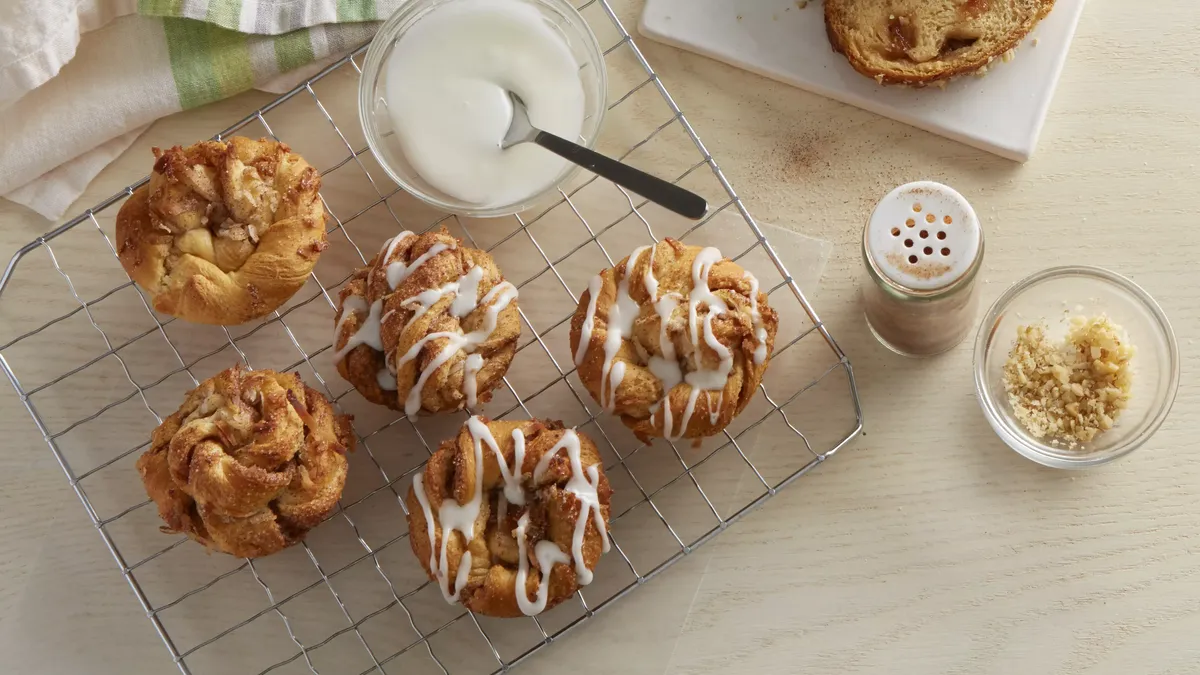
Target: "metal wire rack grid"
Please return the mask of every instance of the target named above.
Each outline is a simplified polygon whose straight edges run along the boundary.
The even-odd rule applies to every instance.
[[[674,124],[682,130],[700,157],[675,180],[681,183],[707,166],[726,198],[706,219],[674,234],[684,240],[727,210],[746,225],[753,241],[732,258],[738,261],[760,251],[779,274],[779,281],[767,290],[773,301],[790,292],[810,323],[777,347],[774,358],[815,340],[830,358],[828,364],[784,398],[774,398],[760,385],[762,405],[721,437],[703,447],[650,451],[619,436],[573,378],[573,368],[547,344],[551,333],[562,332],[571,312],[551,322],[531,319],[522,305],[521,317],[534,337],[518,347],[520,352],[539,345],[550,378],[522,396],[506,376],[507,408],[491,417],[536,417],[531,401],[567,394],[606,451],[607,471],[624,475],[633,500],[614,510],[612,540],[623,581],[605,591],[585,587],[570,610],[556,610],[555,620],[532,618],[532,644],[506,645],[507,631],[462,610],[426,622],[418,613],[429,580],[400,583],[384,559],[408,533],[392,534],[378,541],[362,531],[367,521],[352,514],[379,494],[394,500],[407,515],[402,489],[423,464],[419,461],[397,472],[371,445],[386,445],[389,432],[401,426],[419,442],[420,452],[429,455],[439,439],[417,419],[394,418],[368,429],[358,428],[360,447],[379,482],[352,499],[344,498],[331,518],[350,527],[358,552],[337,565],[325,562],[309,542],[299,547],[316,576],[283,593],[273,589],[262,560],[242,560],[162,602],[153,602],[138,575],[188,541],[183,536],[147,555],[123,552],[112,529],[131,514],[154,511],[145,498],[119,509],[97,508],[86,481],[141,453],[149,444],[144,441],[81,470],[74,469],[62,446],[65,436],[128,402],[141,405],[158,424],[156,387],[179,375],[192,387],[212,373],[195,371],[228,349],[250,368],[256,364],[244,346],[258,333],[277,328],[300,356],[284,369],[308,368],[319,386],[342,409],[354,390],[336,391],[314,360],[332,350],[328,343],[310,351],[287,320],[323,300],[331,314],[338,285],[311,276],[314,289],[240,336],[223,327],[223,343],[195,358],[186,358],[169,333],[175,319],[156,314],[138,290],[137,298],[153,324],[123,340],[113,339],[97,317],[107,299],[134,285],[129,280],[86,300],[49,243],[80,225],[94,225],[114,258],[117,252],[98,218],[144,183],[143,179],[19,250],[0,278],[0,294],[7,288],[23,256],[42,248],[64,282],[76,306],[0,345],[0,364],[180,671],[191,674],[198,654],[269,615],[280,619],[292,652],[252,672],[281,672],[299,663],[303,672],[345,672],[319,663],[316,654],[346,636],[361,647],[363,673],[385,673],[407,655],[424,652],[431,672],[459,672],[445,648],[435,650],[434,638],[470,624],[482,638],[492,665],[477,672],[504,672],[667,568],[836,452],[862,429],[862,415],[850,364],[770,244],[606,0],[589,0],[578,8],[600,10],[615,30],[616,42],[604,51],[607,59],[619,49],[629,53],[646,75],[609,105],[614,109],[642,90],[655,90],[671,115],[621,155],[626,158]],[[537,271],[518,285],[523,289],[549,273],[570,299],[561,305],[573,309],[578,298],[560,268],[583,248],[595,245],[609,266],[615,262],[601,238],[624,220],[637,223],[653,241],[658,241],[646,203],[621,190],[623,216],[597,228],[587,216],[581,193],[596,181],[594,177],[560,194],[561,200],[538,215],[515,218],[515,228],[487,246],[478,242],[467,225],[453,216],[438,216],[427,226],[454,225],[476,246],[495,252],[515,237],[525,236],[539,256]],[[325,176],[351,164],[361,169],[375,198],[344,218],[326,201],[333,233],[342,233],[360,265],[369,260],[345,226],[381,208],[395,227],[402,221],[390,200],[401,190],[376,181],[366,167],[367,147],[355,149],[313,88],[320,80],[349,67],[358,73],[365,46],[217,135],[227,136],[256,123],[278,139],[265,115],[295,97],[307,97],[336,135],[347,155],[322,171]],[[103,352],[39,384],[24,388],[6,352],[81,314],[103,339]],[[224,619],[218,631],[179,645],[164,616],[232,577],[248,573],[267,601],[247,616]],[[132,391],[55,430],[39,412],[35,397],[111,358],[117,362]],[[837,374],[844,376],[846,425],[818,447],[788,417],[791,404]],[[317,639],[303,639],[290,612],[293,602],[318,588],[328,589],[345,624]],[[786,472],[769,478],[752,459],[747,444],[769,419],[792,433]],[[367,611],[352,610],[334,584],[361,564],[372,568],[387,588],[381,603]],[[752,483],[744,502],[702,487],[700,472],[717,457],[733,457]],[[536,224],[555,208],[570,214],[586,231],[586,238],[551,254],[535,235]],[[125,348],[156,334],[169,346],[171,367],[148,381],[134,374]],[[640,527],[623,533],[620,525],[638,512],[661,524],[671,550],[649,564],[636,564],[630,547],[645,538]],[[399,648],[382,649],[366,635],[373,619],[397,612],[413,633]],[[693,506],[703,512],[702,527],[664,506],[678,485],[691,485],[700,499]],[[642,460],[653,454],[653,470]]]

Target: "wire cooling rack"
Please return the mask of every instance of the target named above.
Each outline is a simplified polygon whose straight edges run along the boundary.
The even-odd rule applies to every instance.
[[[433,213],[392,184],[370,154],[355,122],[354,93],[364,47],[217,135],[273,136],[289,144],[322,171],[331,242],[306,287],[276,313],[254,324],[228,328],[191,325],[156,313],[118,265],[112,243],[116,209],[145,178],[19,250],[0,279],[0,363],[179,669],[185,673],[492,673],[506,671],[666,568],[828,457],[860,431],[862,418],[850,364],[606,0],[592,0],[579,7],[606,49],[611,101],[599,149],[702,193],[715,208],[699,223],[685,222],[606,182],[585,175],[563,190],[557,202],[514,218],[480,221]],[[519,291],[523,331],[518,353],[501,389],[483,411],[494,418],[557,418],[579,427],[599,442],[613,489],[612,553],[602,558],[593,583],[571,600],[534,619],[494,620],[445,604],[408,549],[403,494],[433,448],[462,424],[463,415],[408,419],[367,403],[337,375],[331,354],[334,297],[341,283],[398,229],[419,230],[439,225],[492,254]],[[569,319],[590,277],[641,244],[667,236],[715,246],[758,275],[782,319],[775,354],[760,394],[725,433],[695,446],[658,442],[645,447],[591,400],[574,374],[568,341]],[[338,510],[302,544],[262,560],[206,554],[184,537],[165,534],[133,468],[154,426],[177,407],[187,389],[238,361],[260,369],[296,370],[350,414],[361,439]]]

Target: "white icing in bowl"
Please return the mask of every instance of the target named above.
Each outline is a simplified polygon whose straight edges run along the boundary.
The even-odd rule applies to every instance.
[[[585,101],[578,65],[562,34],[551,25],[536,7],[517,0],[460,0],[435,7],[399,39],[388,58],[384,95],[396,138],[414,169],[434,187],[456,199],[486,207],[523,201],[546,189],[566,167],[566,160],[538,146],[528,143],[501,150],[501,143],[514,115],[506,90],[515,91],[527,105],[533,126],[568,139],[578,139],[583,124]]]
[[[607,105],[607,76],[601,48],[586,22],[567,0],[410,0],[382,25],[368,49],[359,86],[359,116],[371,151],[390,178],[408,192],[443,211],[478,217],[496,217],[521,212],[554,195],[579,169],[539,147],[515,147],[503,152],[498,146],[512,114],[502,90],[512,89],[526,101],[533,123],[589,147],[595,142]]]

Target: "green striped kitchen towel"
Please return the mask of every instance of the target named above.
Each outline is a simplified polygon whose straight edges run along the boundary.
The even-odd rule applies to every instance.
[[[272,82],[282,75],[298,68],[339,56],[362,44],[373,35],[377,22],[334,25],[319,25],[276,35],[251,35],[223,28],[215,24],[187,19],[147,19],[161,23],[168,58],[166,64],[179,99],[179,108],[184,110],[220,99]]]
[[[168,18],[186,18],[201,21],[246,34],[274,35],[324,24],[335,24],[384,20],[406,0],[137,0],[137,11],[140,15]]]
[[[255,88],[284,91],[326,64],[370,39],[378,25],[378,19],[404,0],[0,0],[18,3],[15,13],[0,12],[0,37],[13,34],[23,39],[0,45],[0,195],[26,205],[51,219],[59,218],[101,169],[131,146],[141,132],[154,120]],[[30,59],[27,48],[41,49]],[[253,34],[240,28],[253,25]],[[49,12],[68,13],[50,18]]]

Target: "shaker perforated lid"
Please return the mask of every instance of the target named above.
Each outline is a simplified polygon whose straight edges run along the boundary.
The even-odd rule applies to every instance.
[[[982,231],[977,215],[965,198],[952,188],[936,182],[920,181],[900,186],[884,197],[876,207],[868,224],[865,239],[866,250],[878,270],[891,281],[903,287],[923,291],[937,290],[955,282],[970,270],[982,249]]]

